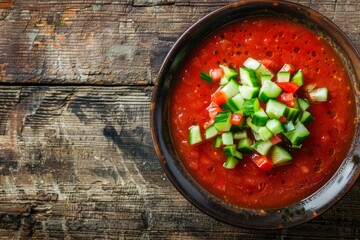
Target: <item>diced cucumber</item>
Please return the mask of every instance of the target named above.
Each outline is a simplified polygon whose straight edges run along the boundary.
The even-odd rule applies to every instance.
[[[310,134],[310,133],[306,127],[305,127],[299,120],[295,126],[295,130],[288,132],[284,133],[284,134],[290,141],[293,145],[300,145]]]
[[[282,89],[276,84],[270,80],[266,80],[262,82],[264,83],[260,89],[259,98],[262,102],[267,103],[270,98],[275,98],[279,96],[282,91]]]
[[[258,69],[257,68],[255,72],[256,74],[258,79],[261,79],[261,76],[264,75],[268,75],[272,76],[270,77],[270,81],[274,76],[274,74],[262,64],[261,64],[259,68]]]
[[[309,92],[309,96],[312,101],[315,102],[326,102],[328,99],[328,89],[324,87],[322,88],[318,88],[313,90]]]
[[[234,80],[230,80],[226,85],[222,87],[221,91],[223,92],[227,99],[229,99],[233,97],[239,93],[239,84],[238,82]]]
[[[254,87],[259,87],[259,83],[257,79],[257,77],[254,71],[254,70],[248,68],[242,67],[240,67],[240,80],[242,84],[247,86]]]
[[[254,131],[252,131],[255,141],[259,141],[262,140],[259,133]],[[260,127],[259,128],[260,130]]]
[[[243,114],[246,115],[250,115],[254,113],[258,110],[260,109],[260,104],[258,98],[251,98],[253,99],[245,100],[244,101],[243,110]]]
[[[236,145],[234,144],[230,145],[228,145],[223,148],[224,151],[227,156],[235,156],[236,149]]]
[[[260,127],[258,133],[260,137],[261,140],[266,141],[270,139],[272,136],[273,138],[273,135],[271,131],[265,126],[266,127]]]
[[[219,132],[218,131],[214,125],[212,125],[208,127],[205,131],[205,139],[210,139],[216,136],[216,134],[217,136]]]
[[[290,72],[285,72],[281,71],[277,73],[277,82],[289,82],[290,80]]]
[[[293,77],[291,78],[291,82],[295,83],[296,84],[299,86],[303,86],[304,84],[304,80],[303,71],[302,73],[301,68],[299,71],[295,73]]]
[[[238,72],[236,70],[224,65],[220,65],[221,69],[222,68],[224,72],[224,77],[229,80],[234,79],[236,79],[238,76]]]
[[[299,116],[301,111],[299,109],[288,107],[287,106],[283,114],[286,118],[290,121],[296,120],[298,116]]]
[[[278,119],[269,119],[266,124],[266,126],[273,134],[274,135],[278,134],[284,131],[284,129],[281,123]]]
[[[244,63],[243,65],[247,68],[254,70],[258,69],[260,67],[261,63],[258,61],[252,58],[248,58]]]
[[[216,117],[214,121],[214,125],[218,131],[223,132],[229,131],[231,127],[231,115],[232,115],[230,111],[223,111],[225,112],[221,112],[217,113]]]
[[[242,160],[243,158],[243,156],[241,152],[237,151],[235,151],[235,155],[234,155],[237,159]]]
[[[270,99],[267,104],[266,107],[266,112],[270,118],[279,119],[283,114],[287,106],[285,104],[273,99]]]
[[[264,81],[272,81],[273,75],[267,74],[265,75],[261,75],[260,77],[260,81],[263,86]]]
[[[288,151],[287,151],[283,148],[277,145],[274,145],[271,149],[270,154],[270,158],[274,165],[279,165],[287,163],[291,161],[292,159],[292,157]]]
[[[251,146],[253,143],[251,139],[249,138],[243,138],[245,139],[240,139],[238,143],[237,148],[241,153],[250,153],[252,150]]]
[[[189,143],[190,145],[194,145],[198,143],[202,142],[201,132],[200,130],[200,126],[198,125],[192,125],[189,129]]]
[[[245,138],[247,138],[247,134],[246,130],[241,130],[243,131],[235,132],[233,135],[234,139],[237,140]]]
[[[291,148],[296,149],[301,149],[302,145],[303,144],[298,145],[292,144]]]
[[[246,117],[246,122],[249,127],[250,127],[252,131],[258,133],[260,127],[256,126],[257,125],[252,124],[252,119],[253,118],[249,117],[247,119]]]
[[[215,139],[214,143],[214,147],[216,148],[220,148],[222,145],[222,136],[217,136]]]
[[[221,135],[222,137],[222,143],[225,145],[232,145],[234,144],[233,133],[231,132],[225,132]]]
[[[242,97],[242,96],[239,92],[238,94],[231,98],[227,101],[221,106],[222,109],[226,108],[227,109],[234,113],[242,113],[243,106],[244,100]]]
[[[265,111],[261,108],[259,109],[253,114],[252,119],[252,123],[257,126],[265,126],[267,122],[268,118],[267,113],[266,115]]]
[[[230,80],[225,77],[222,77],[220,80],[219,85],[222,86],[226,85]]]
[[[295,127],[292,121],[288,121],[283,124],[284,132],[285,133],[290,132],[296,129],[295,128]]]
[[[301,114],[299,119],[301,123],[306,124],[312,121],[314,118],[311,114],[311,113],[307,111],[303,111]]]
[[[258,95],[259,91],[260,88],[258,87],[252,87],[244,85],[240,85],[242,86],[239,86],[239,90],[241,95],[244,99],[250,99],[256,97]]]
[[[234,169],[238,163],[239,161],[238,159],[232,156],[231,156],[229,157],[228,157],[226,162],[223,165],[224,168],[230,169]]]
[[[266,155],[268,154],[270,150],[273,145],[270,140],[264,141],[261,140],[257,142],[253,145],[252,144],[252,148],[260,154],[262,155]]]
[[[306,111],[310,106],[310,104],[307,100],[300,98],[297,99],[300,109],[302,110],[300,111]]]

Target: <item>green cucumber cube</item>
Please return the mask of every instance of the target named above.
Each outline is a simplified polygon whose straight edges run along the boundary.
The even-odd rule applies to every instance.
[[[227,99],[229,99],[233,97],[239,93],[239,83],[236,81],[232,79],[226,85],[222,87],[221,91],[223,92]]]
[[[252,87],[244,85],[240,85],[242,86],[239,86],[239,91],[241,95],[244,98],[242,99],[246,99],[248,100],[257,96],[259,92],[260,87]]]
[[[265,126],[268,120],[268,117],[264,110],[261,108],[255,112],[252,117],[252,124],[256,125],[257,126]]]
[[[224,72],[224,78],[225,78],[230,81],[232,79],[236,79],[238,77],[238,73],[235,69],[229,68],[230,67],[224,65],[220,65],[221,69],[222,68]]]
[[[227,109],[234,113],[242,113],[243,106],[244,100],[241,94],[240,93],[231,98],[227,101],[221,106],[222,109],[226,108]],[[223,106],[224,105],[226,106]]]
[[[248,58],[244,63],[243,65],[247,68],[254,70],[258,69],[260,67],[261,63],[258,61],[252,58]]]
[[[285,117],[290,121],[296,120],[298,116],[299,116],[301,111],[299,109],[287,107],[286,108],[283,114],[284,114]]]
[[[201,132],[200,130],[200,126],[198,125],[192,125],[189,129],[189,143],[190,145],[194,145],[198,143],[202,142]]]
[[[263,83],[262,87],[260,89],[259,98],[262,102],[267,103],[269,99],[278,97],[281,94],[282,90],[279,86],[270,80],[265,80]]]
[[[249,138],[243,138],[245,139],[240,139],[238,143],[237,148],[241,153],[248,153],[252,152],[252,148],[251,147],[253,143],[251,139]]]
[[[290,72],[283,72],[281,71],[277,73],[277,82],[289,82],[290,80]]]
[[[304,84],[304,78],[303,73],[300,69],[299,71],[295,73],[293,77],[291,78],[291,82],[292,82],[298,85],[299,86],[303,86]]]
[[[229,131],[231,127],[231,115],[232,115],[230,111],[223,111],[225,112],[221,112],[217,113],[216,117],[214,121],[214,125],[218,131],[223,132]]]
[[[278,134],[284,131],[284,128],[280,121],[277,119],[269,119],[266,124],[266,126],[272,133],[274,135]]]
[[[231,132],[226,132],[221,135],[222,137],[222,143],[225,145],[232,145],[234,144],[233,133]]]
[[[246,115],[250,115],[254,113],[258,110],[260,109],[260,104],[258,98],[251,98],[253,99],[245,100],[244,101],[243,110],[243,114]]]
[[[234,139],[237,140],[245,138],[247,138],[247,134],[246,130],[241,130],[243,131],[235,132],[233,135]]]
[[[217,136],[219,132],[218,131],[214,125],[212,125],[208,127],[205,131],[205,139],[210,139],[216,136],[216,134]]]
[[[214,143],[214,147],[216,148],[220,148],[222,145],[222,136],[217,136],[215,139]]]
[[[301,114],[299,119],[301,123],[306,124],[312,121],[314,118],[311,114],[311,113],[307,111],[303,111]]]
[[[254,87],[258,87],[260,86],[256,75],[254,70],[248,68],[242,67],[240,67],[240,80],[242,84],[247,86]]]
[[[272,136],[273,138],[273,135],[271,131],[266,127],[260,127],[258,133],[260,137],[261,140],[266,141],[270,139]]]
[[[256,74],[258,79],[261,79],[261,76],[264,75],[269,75],[270,77],[270,81],[274,76],[274,74],[267,68],[266,68],[262,63],[258,69],[256,69],[255,74]]]
[[[235,156],[236,149],[236,145],[234,144],[230,145],[228,145],[223,148],[224,151],[227,156]]]
[[[270,99],[267,103],[266,107],[266,111],[267,115],[271,118],[278,119],[282,116],[287,106],[285,104],[273,99]]]
[[[302,112],[303,111],[306,111],[310,106],[310,104],[306,99],[298,98],[297,100],[300,108]]]
[[[260,154],[265,156],[266,155],[268,154],[270,150],[273,145],[271,142],[271,141],[268,140],[266,141],[261,140],[257,142],[253,145],[252,144],[252,148]]]
[[[234,169],[238,163],[239,161],[238,159],[232,156],[231,156],[229,157],[228,157],[226,162],[223,165],[224,168],[230,169]]]
[[[328,99],[328,89],[324,87],[322,88],[318,88],[313,90],[309,92],[309,96],[312,101],[315,102],[326,102]]]
[[[274,145],[271,149],[271,150],[269,155],[271,160],[274,165],[281,165],[290,162],[292,159],[292,157],[288,151],[281,147],[277,145]]]

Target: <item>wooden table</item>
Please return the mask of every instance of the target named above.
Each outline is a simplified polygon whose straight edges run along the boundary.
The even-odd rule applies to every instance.
[[[359,181],[341,202],[329,211],[309,223],[291,229],[267,231],[250,230],[232,227],[212,219],[194,207],[179,194],[165,176],[154,152],[150,134],[150,114],[149,103],[156,76],[161,64],[170,48],[180,35],[191,25],[206,14],[233,1],[198,0],[1,0],[0,5],[0,147],[0,239],[208,239],[214,237],[221,239],[318,239],[360,238],[360,185]],[[336,23],[360,50],[360,0],[300,0],[294,1],[319,11]]]

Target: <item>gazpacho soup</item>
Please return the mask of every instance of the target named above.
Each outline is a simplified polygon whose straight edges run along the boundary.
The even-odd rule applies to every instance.
[[[241,207],[255,209],[275,209],[291,205],[309,196],[316,191],[330,179],[339,167],[350,147],[355,132],[355,99],[347,71],[339,56],[323,36],[297,22],[283,18],[271,17],[253,17],[232,23],[218,30],[201,42],[179,70],[178,80],[171,94],[170,115],[171,135],[178,155],[191,176],[207,191],[226,202]]]

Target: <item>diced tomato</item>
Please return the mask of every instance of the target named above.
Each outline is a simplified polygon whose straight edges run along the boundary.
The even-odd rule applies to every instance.
[[[274,63],[274,61],[270,59],[263,59],[262,61],[261,59],[261,63],[267,68],[271,68],[270,69],[273,67]]]
[[[237,114],[233,113],[231,119],[231,123],[232,125],[236,125],[236,126],[240,125],[243,115],[241,114]]]
[[[286,117],[282,116],[279,118],[279,121],[282,123],[286,123],[288,121]]]
[[[275,135],[271,138],[270,139],[271,143],[274,145],[278,144],[278,143],[282,142],[282,140],[280,136],[278,135],[280,134],[276,135]]]
[[[290,74],[294,73],[295,69],[294,66],[293,66],[290,64],[284,64],[284,65],[281,69],[280,71],[289,72]]]
[[[212,94],[211,97],[212,102],[217,103],[215,104],[220,105],[224,103],[228,100],[226,96],[221,90],[218,90]]]
[[[277,100],[285,104],[289,107],[293,107],[295,105],[295,101],[293,93],[288,93],[284,92],[280,94],[277,98]]]
[[[299,86],[296,84],[292,82],[276,82],[276,83],[280,88],[286,92],[290,93],[294,93],[298,90],[300,86]]]
[[[215,81],[215,82],[220,80],[224,75],[224,72],[222,68],[214,68],[216,69],[212,69],[210,72],[211,78],[212,76],[213,81]]]
[[[208,114],[209,112],[209,116],[211,119],[215,119],[218,112],[222,112],[223,111],[216,103],[212,102],[211,103],[207,108]]]
[[[272,170],[273,164],[270,159],[269,160],[266,156],[258,155],[257,155],[252,158],[252,159],[255,164],[261,169],[268,171]]]
[[[206,129],[211,126],[214,122],[214,119],[210,119],[210,120],[204,123],[204,129]]]

